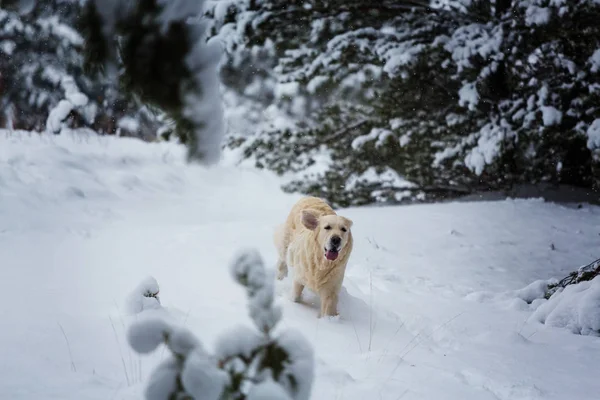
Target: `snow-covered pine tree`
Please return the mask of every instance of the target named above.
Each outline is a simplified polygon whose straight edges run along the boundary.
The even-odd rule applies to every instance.
[[[248,2],[244,0],[208,0],[205,15],[209,25],[209,35],[219,41],[224,49],[224,56],[221,61],[219,72],[224,91],[225,100],[228,104],[226,112],[234,112],[238,114],[237,119],[243,122],[232,130],[236,132],[249,133],[264,119],[264,109],[274,102],[276,83],[272,71],[276,64],[273,47],[268,44],[261,46],[255,46],[243,42],[243,36],[235,32],[236,26],[234,22],[242,14],[248,12]],[[236,122],[230,118],[227,122]]]
[[[153,139],[159,129],[165,125],[159,113],[152,112],[135,98],[99,76],[86,73],[83,68],[83,39],[75,28],[81,13],[80,1],[50,0],[38,0],[19,10],[18,1],[2,2],[0,10],[0,102],[3,113],[0,119],[1,126],[27,130],[58,132],[65,126],[73,128],[88,127],[99,133],[126,135]]]
[[[282,173],[309,171],[316,159],[330,160],[328,168],[294,181],[285,188],[326,197],[337,205],[445,197],[491,189],[506,190],[523,183],[564,183],[595,190],[600,189],[600,124],[599,91],[600,26],[595,22],[600,15],[600,4],[592,0],[498,0],[446,1],[431,5],[386,1],[374,5],[365,1],[337,2],[288,2],[265,0],[248,2],[246,8],[227,14],[229,19],[221,30],[241,44],[271,47],[277,64],[272,73],[280,84],[295,88],[296,97],[318,104],[293,128],[273,129],[253,137],[229,140],[232,146],[243,146],[245,157],[254,159],[257,165]]]
[[[278,0],[221,0],[210,1],[206,16],[212,20],[211,34],[224,43],[226,55],[221,68],[221,75],[224,85],[240,97],[255,103],[255,108],[264,110],[267,106],[276,105],[281,113],[300,121],[301,127],[306,121],[306,115],[320,110],[329,98],[340,97],[366,100],[371,98],[380,73],[377,66],[368,64],[353,64],[337,70],[332,83],[320,76],[311,81],[312,77],[298,70],[296,74],[288,73],[291,68],[300,68],[327,45],[327,39],[343,33],[351,26],[357,29],[362,27],[381,26],[390,13],[407,11],[412,7],[425,7],[428,1],[420,0],[384,1],[375,3],[362,0],[305,1],[297,0],[288,1]],[[348,18],[349,15],[361,15],[360,18]],[[362,85],[354,85],[358,79]]]
[[[217,69],[222,53],[217,41],[207,42],[207,23],[201,19],[205,2],[197,0],[176,0],[168,2],[160,0],[88,0],[85,6],[85,11],[80,25],[85,37],[86,66],[93,70],[102,72],[107,77],[120,83],[126,91],[136,94],[145,103],[164,111],[175,123],[175,133],[188,146],[188,158],[210,164],[219,160],[223,128],[222,111]]]
[[[40,131],[44,130],[49,111],[65,98],[65,89],[60,86],[64,77],[68,79],[67,85],[71,91],[76,84],[72,77],[80,77],[81,59],[79,54],[81,49],[82,39],[66,21],[72,21],[78,6],[72,3],[58,3],[53,0],[42,0],[27,13],[22,15],[15,11],[0,9],[0,80],[2,109],[5,113],[4,118],[7,124],[12,123],[15,128]]]
[[[155,368],[150,377],[144,396],[149,400],[190,399],[216,400],[309,400],[313,379],[314,358],[311,346],[299,332],[289,330],[276,334],[274,330],[281,317],[281,309],[274,304],[274,277],[265,270],[262,259],[256,250],[241,251],[234,259],[230,268],[234,280],[245,288],[248,296],[248,310],[256,329],[240,326],[222,335],[218,341],[215,354],[209,354],[192,332],[163,317],[155,309],[161,305],[157,298],[159,287],[153,278],[145,279],[129,298],[130,310],[139,314],[139,319],[129,328],[128,339],[133,349],[140,353],[150,353],[163,343],[171,354]],[[150,316],[144,317],[146,311]]]

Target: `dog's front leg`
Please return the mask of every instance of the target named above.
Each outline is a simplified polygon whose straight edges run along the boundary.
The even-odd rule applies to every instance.
[[[279,259],[277,267],[278,273],[277,278],[279,279],[277,280],[282,280],[286,277],[288,276],[288,269],[287,265],[285,261],[281,259]]]
[[[338,314],[337,308],[338,302],[338,293],[331,291],[325,291],[320,294],[321,300],[321,312],[319,317],[326,316],[337,316]]]
[[[292,297],[294,302],[300,302],[301,300],[302,294],[304,287],[304,285],[294,280],[293,284]]]

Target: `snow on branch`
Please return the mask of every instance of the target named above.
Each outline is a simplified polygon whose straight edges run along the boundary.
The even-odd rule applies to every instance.
[[[224,126],[218,72],[222,51],[216,39],[207,41],[207,23],[200,18],[204,11],[205,1],[189,0],[168,1],[164,0],[88,0],[81,25],[85,38],[86,61],[89,68],[103,71],[108,76],[121,81],[126,89],[139,95],[144,102],[154,105],[168,113],[176,123],[177,136],[188,146],[188,158],[209,166],[219,161]]]
[[[138,314],[145,310],[154,309],[159,309],[161,306],[159,295],[159,285],[155,278],[151,277],[148,277],[138,285],[135,289],[129,296],[126,303],[127,311],[132,314]]]
[[[191,331],[155,313],[140,312],[160,306],[157,282],[151,277],[141,283],[131,295],[131,304],[140,317],[129,329],[128,339],[131,346],[137,353],[152,353],[163,343],[171,354],[155,368],[150,377],[145,393],[147,400],[166,400],[177,398],[211,400],[309,400],[313,381],[314,357],[312,347],[300,333],[290,330],[274,336],[273,331],[281,317],[281,309],[274,304],[274,276],[266,271],[259,253],[253,250],[239,252],[231,264],[230,269],[233,279],[247,290],[249,313],[258,330],[243,326],[236,327],[221,335],[217,342],[214,354],[209,354]]]
[[[73,77],[69,75],[66,75],[60,78],[60,83],[65,95],[65,99],[61,100],[55,107],[50,110],[46,123],[46,130],[50,133],[58,133],[61,131],[64,122],[73,110],[77,110],[89,120],[94,120],[95,108],[89,105],[89,100],[87,96],[80,91]],[[50,68],[46,69],[49,73]]]

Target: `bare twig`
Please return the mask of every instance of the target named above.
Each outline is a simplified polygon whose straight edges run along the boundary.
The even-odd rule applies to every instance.
[[[381,362],[386,354],[389,347],[394,338],[395,338],[401,329],[404,325],[404,321],[403,320],[401,324],[400,324],[395,332],[390,339],[387,344],[384,348],[384,350],[378,361],[379,362]]]
[[[356,327],[353,321],[351,319],[351,321],[354,331],[359,348],[360,353],[362,353],[363,352],[359,337],[357,332]]]
[[[71,368],[73,372],[77,372],[77,370],[74,361],[70,345],[70,342],[62,326],[58,321],[57,323],[64,337],[66,342],[69,355],[71,364]]]
[[[373,329],[372,319],[373,311],[373,290],[372,277],[372,273],[370,270],[369,275],[369,285],[370,289],[369,298],[369,335],[368,350],[370,353],[372,345]]]
[[[389,381],[404,360],[404,357],[414,350],[422,341],[418,342],[402,354],[399,361],[395,367],[390,374],[386,381]],[[433,330],[430,334],[426,335],[425,338],[426,339],[432,336],[435,332],[444,327],[464,313],[461,312]],[[405,346],[403,350],[405,349],[420,335],[421,331]]]
[[[128,386],[131,386],[131,382],[129,376],[121,347],[117,332],[115,326],[111,317],[109,315],[109,318],[115,337],[120,356],[121,359],[124,372]]]
[[[132,376],[131,379],[132,379],[131,383],[134,384],[136,383],[136,378],[138,374],[136,370],[136,365],[134,357],[132,351],[131,347],[127,346],[127,352],[129,364],[130,371]],[[113,299],[116,308],[119,316],[119,321],[122,328],[125,333],[126,329],[122,314],[116,300]],[[140,380],[141,382],[141,375]],[[137,320],[137,314],[136,317]],[[138,358],[139,360],[139,355]]]
[[[409,391],[409,389],[407,389],[395,400],[399,400],[403,398]]]

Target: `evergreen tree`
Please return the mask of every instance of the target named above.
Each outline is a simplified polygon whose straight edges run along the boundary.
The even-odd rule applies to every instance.
[[[175,124],[175,134],[188,146],[188,159],[208,164],[219,161],[223,128],[222,111],[217,68],[222,54],[217,42],[207,42],[207,25],[201,18],[205,1],[187,0],[176,0],[168,2],[157,0],[88,0],[80,25],[85,38],[85,64],[90,70],[101,73],[113,82],[119,82],[125,91],[139,96],[142,102],[165,112]]]
[[[47,130],[58,134],[64,125],[73,128],[88,127],[100,133],[129,135],[151,140],[164,124],[159,113],[150,110],[137,99],[97,74],[87,74],[83,67],[83,38],[75,29],[82,10],[79,1],[39,0],[21,12],[12,4],[7,4],[7,9],[0,9],[0,102],[4,115],[0,119],[4,120],[3,125],[17,129],[41,131]]]
[[[324,196],[337,205],[363,204],[381,201],[391,202],[451,196],[491,189],[506,190],[518,184],[543,182],[569,184],[596,190],[600,188],[600,128],[599,90],[600,26],[595,22],[600,16],[600,4],[591,0],[564,1],[534,0],[478,0],[430,5],[412,2],[296,2],[268,0],[243,2],[238,8],[229,7],[218,34],[229,43],[245,44],[230,49],[229,67],[235,69],[237,54],[268,48],[275,66],[270,78],[295,89],[294,102],[305,105],[303,118],[293,127],[275,128],[251,138],[235,137],[228,144],[243,147],[245,157],[254,159],[257,165],[282,173],[307,174],[287,185],[285,189]],[[328,169],[309,174],[317,158],[330,160]]]

